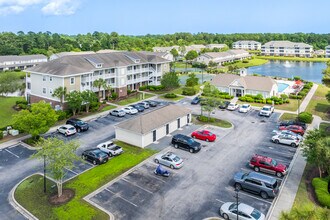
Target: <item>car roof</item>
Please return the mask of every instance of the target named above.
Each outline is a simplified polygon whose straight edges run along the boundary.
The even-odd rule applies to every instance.
[[[239,203],[238,208],[238,210],[242,211],[247,214],[251,214],[253,212],[254,208],[248,205],[243,203]]]
[[[60,126],[62,127],[71,128],[75,126],[68,124],[65,125]]]
[[[244,104],[241,106],[250,106],[250,104]]]
[[[262,174],[255,172],[250,172],[248,176],[251,178],[255,179],[260,180],[267,183],[273,184],[276,180],[275,178]]]
[[[270,163],[272,160],[272,158],[265,156],[256,154],[251,158],[253,158],[265,161]]]
[[[75,118],[71,118],[67,120],[70,121],[77,121],[75,122],[79,121],[83,121],[81,119]]]
[[[163,155],[161,156],[166,156],[170,158],[174,158],[178,156],[176,155],[172,152],[168,152]]]

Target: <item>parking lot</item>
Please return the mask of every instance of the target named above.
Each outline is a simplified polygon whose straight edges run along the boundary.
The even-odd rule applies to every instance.
[[[90,201],[110,212],[118,219],[201,219],[214,216],[219,216],[219,206],[228,201],[235,202],[235,195],[233,177],[237,171],[253,171],[247,164],[253,154],[259,154],[270,157],[285,165],[289,166],[297,149],[284,145],[278,145],[271,142],[272,130],[276,129],[279,114],[274,113],[270,118],[259,117],[256,109],[246,114],[242,113],[216,110],[212,115],[232,122],[235,126],[230,129],[224,129],[211,127],[207,128],[217,135],[217,140],[213,143],[201,142],[204,146],[200,152],[195,154],[171,147],[165,149],[175,153],[184,160],[184,166],[178,170],[169,170],[172,174],[168,178],[156,176],[152,173],[157,165],[150,159],[142,166],[115,182],[111,182],[101,191],[91,197]],[[264,199],[257,195],[244,191],[239,191],[239,201],[247,204],[256,208],[266,215],[275,199]],[[194,113],[200,112],[200,106],[190,106],[189,102],[183,101],[178,104],[188,107],[192,107]],[[170,136],[159,141],[163,147],[169,146]],[[185,128],[178,133],[190,134],[191,129]],[[281,185],[285,178],[278,178],[274,176]]]

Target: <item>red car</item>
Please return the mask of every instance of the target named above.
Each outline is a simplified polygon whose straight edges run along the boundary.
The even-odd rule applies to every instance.
[[[287,126],[281,126],[280,125],[279,130],[288,130],[303,136],[305,131],[303,128],[303,127],[296,125],[291,125]]]
[[[269,157],[263,156],[256,154],[250,159],[249,166],[255,170],[257,172],[261,171],[267,173],[274,174],[279,177],[285,176],[287,172],[287,168],[285,165],[277,163],[275,160]]]
[[[216,135],[207,130],[202,130],[200,131],[194,131],[191,135],[191,137],[206,141],[208,142],[211,141],[211,142],[216,140]]]

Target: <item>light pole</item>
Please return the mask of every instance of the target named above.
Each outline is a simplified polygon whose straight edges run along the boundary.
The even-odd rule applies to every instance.
[[[44,155],[44,193],[46,193],[46,155]]]
[[[239,189],[235,188],[235,190],[236,194],[235,194],[234,198],[236,198],[236,203],[237,211],[236,216],[237,214],[237,220],[239,220],[239,214],[238,216],[239,211],[238,209],[239,201],[239,196],[238,195]]]

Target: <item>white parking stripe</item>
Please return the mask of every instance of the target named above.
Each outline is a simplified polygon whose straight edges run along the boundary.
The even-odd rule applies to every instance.
[[[122,178],[122,180],[128,183],[141,189],[151,194],[154,194],[152,192],[148,190],[143,188],[143,187],[136,185],[138,184],[133,183],[128,180],[124,178]]]
[[[18,158],[21,158],[19,156],[6,149],[4,150]]]
[[[217,201],[224,204],[225,203],[227,203],[221,200],[217,199],[215,200]]]
[[[74,171],[67,168],[64,168],[67,170],[75,174],[76,175],[80,175],[78,173]]]
[[[123,200],[127,202],[136,207],[139,207],[137,205],[120,196],[113,192],[107,188],[105,188],[105,190],[111,193],[115,196],[122,199]]]
[[[166,183],[166,181],[162,180],[162,179],[157,177],[157,176],[149,174],[150,173],[143,173],[146,174],[151,177],[156,179],[164,183]]]
[[[272,204],[272,202],[261,198],[250,194],[251,193],[248,193],[242,190],[241,191],[240,189],[239,194],[243,194],[244,195],[258,200],[264,202],[271,204]],[[231,192],[234,193],[235,193],[234,188],[228,186],[224,188],[226,189],[226,190]]]

